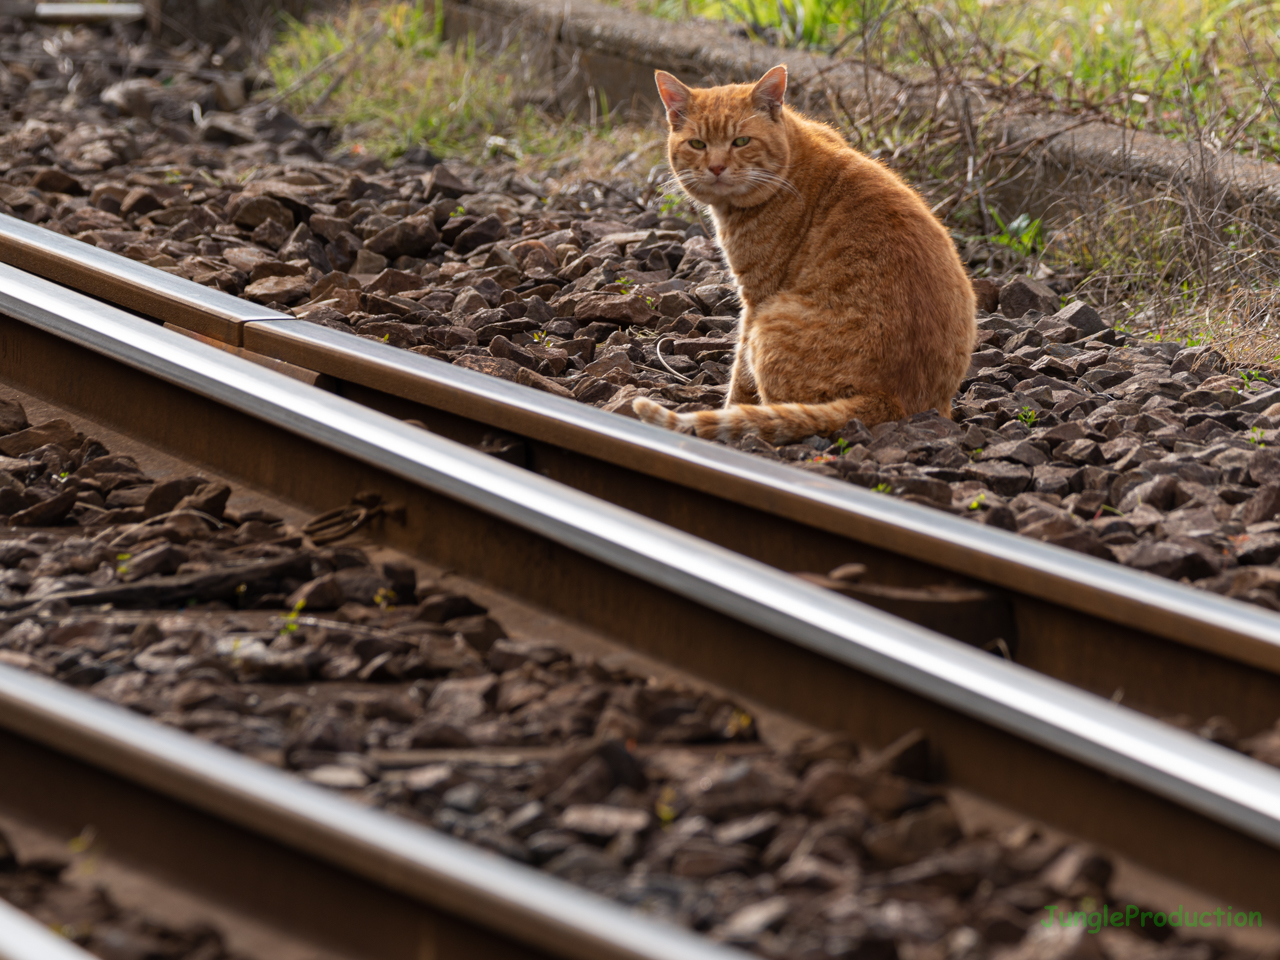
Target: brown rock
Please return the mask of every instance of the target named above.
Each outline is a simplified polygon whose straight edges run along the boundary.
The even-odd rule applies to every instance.
[[[1166,541],[1144,540],[1134,545],[1117,547],[1114,552],[1125,565],[1156,575],[1173,579],[1187,578],[1194,580],[1212,576],[1218,572],[1212,563],[1197,550],[1188,545]]]
[[[151,575],[167,575],[176,573],[180,566],[190,558],[189,551],[172,543],[165,542],[131,557],[122,564],[124,568],[120,578],[128,582],[138,580]]]
[[[290,609],[321,610],[334,610],[341,606],[345,599],[344,591],[335,574],[325,574],[302,585],[287,598],[286,604]]]
[[[227,248],[223,253],[223,258],[234,268],[250,275],[259,264],[276,262],[277,258],[273,255],[257,247],[244,246]]]
[[[830,803],[838,797],[856,792],[860,782],[851,772],[848,763],[837,760],[822,760],[810,766],[806,772],[797,793],[792,802],[794,808],[820,815]]]
[[[251,238],[254,243],[261,244],[276,250],[287,240],[292,223],[291,218],[288,224],[283,223],[273,218],[269,217],[253,229]]]
[[[464,255],[481,246],[505,238],[508,234],[508,229],[496,215],[491,214],[478,220],[460,232],[452,243],[456,252]]]
[[[1260,489],[1257,493],[1244,504],[1241,520],[1246,526],[1251,524],[1273,519],[1280,513],[1280,485],[1269,484]],[[1254,461],[1250,461],[1250,471],[1252,475]],[[1260,473],[1264,472],[1260,464]]]
[[[512,361],[494,357],[486,357],[470,355],[464,355],[454,362],[454,366],[469,369],[492,376],[517,382],[521,367]],[[4,438],[0,438],[1,444]]]
[[[183,498],[193,493],[207,482],[203,477],[189,476],[158,483],[152,486],[141,504],[148,518],[172,511]]]
[[[251,282],[245,289],[244,294],[246,298],[262,304],[275,302],[291,305],[306,299],[310,293],[310,283],[305,276],[271,276]]]
[[[973,464],[964,469],[965,475],[970,479],[979,481],[1003,497],[1012,497],[1024,491],[1031,485],[1032,473],[1027,467],[1011,462],[995,460]]]
[[[218,482],[205,482],[192,493],[184,497],[175,505],[174,510],[195,510],[220,519],[223,515],[231,490],[228,485]]]
[[[1251,480],[1260,486],[1273,485],[1280,485],[1280,457],[1272,448],[1264,447],[1257,450],[1250,455],[1248,462],[1248,474]]]
[[[0,398],[0,435],[12,434],[25,429],[29,426],[25,410],[20,402],[16,400],[9,400]]]
[[[519,263],[521,268],[526,274],[533,270],[539,268],[552,273],[560,267],[554,252],[543,241],[534,239],[519,242],[511,246],[510,251]]]
[[[566,829],[585,835],[606,839],[622,833],[639,833],[649,826],[652,816],[644,810],[600,804],[581,804],[568,806],[561,815],[559,824]]]
[[[1181,501],[1185,502],[1186,496],[1180,496],[1179,485],[1176,477],[1169,475],[1162,475],[1139,484],[1128,491],[1119,502],[1118,507],[1123,513],[1130,513],[1140,504],[1146,504],[1155,509],[1163,512],[1173,509]]]
[[[56,444],[68,450],[74,449],[82,443],[84,438],[69,422],[63,419],[54,419],[38,425],[29,427],[0,438],[0,452],[7,456],[17,457],[48,444]]]
[[[80,196],[86,193],[83,184],[76,178],[55,167],[49,167],[39,170],[31,180],[29,184],[32,188],[42,191],[60,193],[75,196]]]
[[[976,300],[976,310],[989,314],[996,312],[999,307],[999,300],[1001,285],[989,279],[983,278],[973,278],[971,282]]]
[[[920,859],[959,838],[960,830],[954,814],[947,803],[936,803],[924,809],[908,812],[894,820],[869,828],[862,837],[862,845],[878,859],[889,864],[905,864]]]
[[[155,193],[146,187],[135,187],[130,190],[121,203],[120,212],[122,216],[140,216],[163,209],[163,203]]]
[[[425,174],[422,178],[426,199],[429,202],[439,197],[454,199],[475,192],[473,188],[462,181],[443,164],[437,164],[429,173]]]
[[[407,218],[377,233],[365,242],[363,250],[392,259],[401,256],[426,257],[430,255],[432,249],[439,240],[440,236],[431,217],[427,215]]]
[[[574,318],[584,325],[593,321],[603,321],[620,324],[645,325],[651,322],[658,315],[637,294],[592,293],[577,302],[574,311]]]
[[[392,269],[386,269],[381,272],[363,288],[367,293],[391,296],[409,291],[422,289],[424,281],[421,276],[407,271]]]
[[[684,843],[676,852],[672,860],[671,873],[676,876],[704,879],[732,871],[743,871],[748,869],[756,858],[756,850],[746,845],[722,846],[710,838],[694,837]]]
[[[8,523],[13,526],[23,526],[40,527],[56,525],[62,521],[76,504],[76,490],[67,490],[57,495],[10,516]]]
[[[352,223],[349,219],[319,214],[315,214],[309,219],[308,224],[311,230],[318,236],[330,242],[335,241],[339,236],[352,230]]]
[[[1061,298],[1042,282],[1024,276],[1015,278],[1004,285],[1000,292],[999,299],[1000,310],[1008,318],[1019,318],[1033,309],[1045,314],[1054,314],[1057,310]]]
[[[980,461],[1007,460],[1020,463],[1026,466],[1036,466],[1047,463],[1050,459],[1038,448],[1025,440],[999,442],[986,448],[980,456]]]
[[[240,119],[236,114],[214,111],[204,115],[198,129],[199,139],[204,142],[225,144],[231,146],[251,143],[257,138],[254,129]]]
[[[228,202],[227,213],[228,217],[234,224],[249,229],[256,228],[272,219],[286,230],[292,230],[295,224],[293,213],[277,200],[266,196],[248,196],[241,194]]]
[[[729,819],[783,804],[796,785],[795,779],[774,763],[763,760],[740,760],[732,764],[709,773],[687,787],[690,811],[717,820]]]
[[[1052,318],[1077,329],[1081,336],[1088,336],[1109,329],[1096,309],[1081,301],[1076,301],[1069,304],[1055,314]]]

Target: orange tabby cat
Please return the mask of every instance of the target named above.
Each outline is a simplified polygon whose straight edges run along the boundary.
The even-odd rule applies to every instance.
[[[837,430],[855,417],[870,426],[933,408],[949,418],[952,398],[966,372],[976,335],[974,294],[951,239],[918,195],[894,173],[849,147],[830,127],[807,119],[785,105],[786,67],[777,65],[758,82],[692,90],[664,71],[655,72],[659,92],[668,112],[670,166],[684,192],[711,211],[719,244],[739,287],[742,305],[738,345],[725,408],[678,415],[643,397],[634,401],[634,411],[645,421],[707,437],[731,439],[753,432],[776,444]]]

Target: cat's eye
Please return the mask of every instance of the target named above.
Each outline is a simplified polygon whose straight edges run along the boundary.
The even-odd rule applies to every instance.
[[[744,147],[749,143],[751,138],[746,136],[736,138],[733,142],[733,146],[738,147]]]
[[[687,142],[690,147],[699,150],[705,149],[706,145],[704,141],[695,139],[687,141]]]

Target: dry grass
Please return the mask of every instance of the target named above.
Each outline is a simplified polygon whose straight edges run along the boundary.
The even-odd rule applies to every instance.
[[[278,90],[290,90],[286,105],[301,115],[330,121],[340,142],[356,153],[368,153],[390,160],[419,143],[441,155],[479,163],[508,157],[520,171],[551,172],[554,185],[584,178],[646,175],[661,154],[661,139],[655,130],[616,122],[607,112],[582,118],[555,116],[529,92],[539,85],[515,49],[478,51],[473,43],[445,44],[430,9],[417,3],[354,2],[341,12],[316,16],[304,22],[290,21],[267,59]]]
[[[1099,183],[1090,194],[1075,191],[1042,223],[1008,201],[1027,166],[1019,162],[1031,145],[1001,142],[1002,120],[1012,112],[1065,107],[1081,117],[1118,122],[1112,103],[1077,84],[1075,100],[1039,75],[1012,79],[998,72],[975,73],[975,63],[1000,60],[979,19],[948,33],[941,18],[916,5],[912,21],[930,67],[926,86],[969,108],[944,108],[911,120],[898,110],[860,107],[833,95],[831,111],[851,144],[899,171],[920,190],[951,230],[975,274],[1000,277],[1019,272],[1073,279],[1077,294],[1094,302],[1117,326],[1156,337],[1213,345],[1241,366],[1280,363],[1275,321],[1280,315],[1273,279],[1280,271],[1280,229],[1250,211],[1230,208],[1224,199],[1180,184],[1137,192],[1127,185]],[[473,45],[441,43],[435,23],[415,3],[354,3],[343,13],[292,24],[270,54],[270,66],[292,109],[329,119],[349,148],[391,158],[420,142],[444,156],[485,163],[506,158],[509,169],[544,174],[551,192],[626,180],[643,184],[641,199],[688,216],[678,197],[656,189],[664,139],[660,127],[618,123],[605,110],[578,117],[556,116],[532,91],[543,85],[514,50],[478,52]],[[1246,152],[1258,147],[1261,113],[1247,124],[1235,119],[1226,93],[1183,84],[1183,100],[1162,87],[1161,114],[1197,143]],[[867,69],[891,73],[908,44],[903,28],[865,49]]]

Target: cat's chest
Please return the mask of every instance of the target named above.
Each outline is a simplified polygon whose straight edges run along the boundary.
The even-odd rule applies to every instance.
[[[764,270],[773,272],[783,267],[800,252],[805,240],[805,225],[794,218],[774,216],[753,216],[744,214],[722,218],[717,225],[717,239],[731,268],[741,278],[745,275]]]
[[[769,296],[784,284],[795,249],[793,240],[788,255],[788,245],[777,242],[776,237],[722,233],[719,239],[727,263],[742,291],[743,297],[750,302]]]

